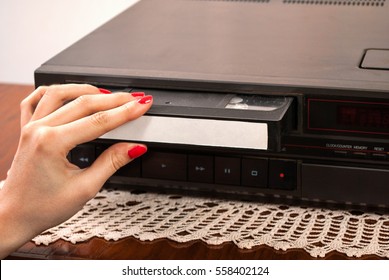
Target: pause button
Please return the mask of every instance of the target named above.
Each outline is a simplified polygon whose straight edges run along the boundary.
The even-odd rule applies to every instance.
[[[215,183],[218,184],[236,185],[240,185],[240,158],[219,157],[215,157]]]

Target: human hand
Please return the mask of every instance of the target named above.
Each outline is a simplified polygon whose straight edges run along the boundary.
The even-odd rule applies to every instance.
[[[96,87],[89,85],[66,84],[47,87],[40,87],[36,90],[21,103],[21,134],[18,148],[3,188],[0,192],[0,259],[43,231],[67,220],[81,209],[87,201],[93,198],[108,178],[114,174],[118,169],[144,153],[147,149],[144,145],[125,143],[119,143],[112,146],[102,153],[89,168],[81,169],[71,163],[67,159],[68,152],[79,144],[90,141],[117,127],[142,115],[151,107],[153,97],[126,93],[104,94]]]

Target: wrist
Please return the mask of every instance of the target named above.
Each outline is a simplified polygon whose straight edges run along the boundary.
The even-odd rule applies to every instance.
[[[21,217],[20,212],[17,206],[13,203],[11,199],[8,199],[6,190],[4,188],[0,190],[0,254],[0,259],[4,258],[19,248],[34,237],[34,235],[27,221]]]

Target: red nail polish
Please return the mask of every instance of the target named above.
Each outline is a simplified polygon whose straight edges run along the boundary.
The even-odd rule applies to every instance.
[[[106,89],[102,88],[98,88],[100,92],[101,93],[105,94],[109,94],[112,93],[112,92]]]
[[[151,102],[152,102],[153,97],[150,95],[146,95],[148,96],[145,96],[137,101],[139,102],[137,103],[143,104],[147,104]]]
[[[132,159],[133,159],[137,158],[141,156],[145,153],[147,152],[147,147],[139,145],[133,147],[129,150],[128,151],[128,156]]]
[[[134,97],[141,97],[145,96],[145,93],[143,92],[134,92],[130,94]]]

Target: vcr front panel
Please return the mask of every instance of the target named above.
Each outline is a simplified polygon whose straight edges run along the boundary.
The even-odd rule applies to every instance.
[[[299,193],[299,183],[298,161],[291,159],[252,156],[236,154],[210,153],[192,151],[188,152],[169,150],[169,151],[151,148],[145,155],[117,171],[110,180],[111,183],[142,185],[156,185],[186,189],[197,188],[207,191],[234,193],[238,194],[269,193],[280,192],[295,196]],[[69,155],[71,162],[83,169],[90,166],[98,155],[102,153],[110,144],[95,142],[77,146]]]

